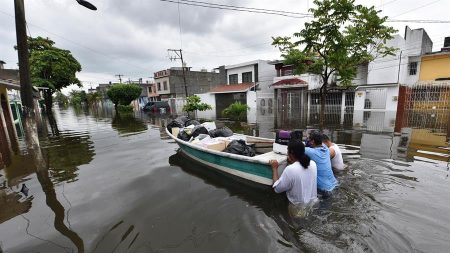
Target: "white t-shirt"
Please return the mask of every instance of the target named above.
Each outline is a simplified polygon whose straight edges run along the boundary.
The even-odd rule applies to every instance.
[[[334,143],[333,143],[330,148],[333,148],[335,152],[335,156],[331,159],[331,164],[334,169],[339,170],[344,170],[345,166],[343,160],[342,154],[340,148]]]
[[[281,176],[273,185],[275,192],[280,193],[286,191],[287,197],[291,203],[296,204],[308,204],[309,202],[317,200],[317,167],[315,162],[311,160],[309,165],[306,170],[298,161],[286,167]]]

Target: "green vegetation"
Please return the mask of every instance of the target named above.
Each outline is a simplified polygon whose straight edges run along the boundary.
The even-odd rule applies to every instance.
[[[183,107],[183,111],[187,112],[191,112],[202,111],[211,110],[212,108],[209,104],[201,102],[201,98],[199,96],[195,95],[187,97],[187,102]]]
[[[80,107],[82,104],[87,102],[87,96],[85,91],[81,90],[82,91],[72,90],[70,93],[70,102],[72,106],[76,107]]]
[[[320,88],[321,100],[320,120],[323,127],[326,92],[334,74],[337,76],[337,81],[346,86],[351,84],[357,73],[357,67],[373,60],[377,57],[391,55],[395,52],[394,48],[385,46],[385,42],[393,37],[396,29],[385,25],[387,18],[378,16],[379,12],[375,7],[366,7],[362,5],[356,5],[354,0],[314,0],[316,8],[308,10],[313,13],[313,20],[305,23],[305,28],[298,32],[293,34],[293,38],[289,37],[279,37],[273,38],[273,44],[279,48],[286,64],[293,64],[296,74],[307,73],[313,73],[321,76],[322,84]]]
[[[223,116],[227,117],[233,120],[240,121],[245,119],[247,114],[247,111],[251,108],[245,104],[241,104],[243,103],[237,101],[235,102],[222,111]]]
[[[39,37],[34,38],[28,37],[29,49],[31,82],[36,86],[50,88],[44,91],[44,98],[47,112],[51,112],[53,98],[53,94],[58,91],[73,84],[77,85],[81,88],[81,82],[76,78],[76,73],[81,71],[81,65],[73,56],[70,51],[61,49],[54,46],[55,43],[51,39]]]
[[[107,94],[108,96],[114,104],[117,112],[118,108],[118,105],[129,106],[131,102],[139,97],[142,91],[141,87],[139,85],[133,84],[115,84],[108,90]]]
[[[133,111],[133,107],[129,105],[120,105],[120,103],[117,107],[118,112],[123,113],[132,113]]]
[[[96,106],[98,102],[99,102],[103,99],[102,98],[101,94],[97,92],[92,92],[94,93],[88,93],[87,96],[87,102],[89,106]]]
[[[55,96],[55,100],[60,106],[65,107],[69,104],[69,98],[61,92],[56,92]]]

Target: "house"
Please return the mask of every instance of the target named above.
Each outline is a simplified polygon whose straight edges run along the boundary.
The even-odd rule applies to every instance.
[[[308,73],[298,75],[294,75],[294,66],[285,64],[280,59],[269,63],[275,66],[276,73],[276,77],[274,77],[271,86],[275,92],[277,121],[277,126],[290,127],[306,127],[307,124],[320,124],[320,106],[321,102],[320,93],[320,88],[322,84],[322,80],[320,75]],[[327,97],[325,107],[325,122],[327,125],[334,124],[349,124],[351,121],[350,115],[353,111],[353,101],[354,93],[353,89],[338,86],[334,76],[330,76],[330,85],[328,89]]]
[[[399,131],[403,127],[429,128],[435,131],[447,132],[447,136],[450,136],[450,37],[446,37],[444,41],[444,47],[439,51],[426,53],[421,56],[420,60],[418,73],[419,79],[414,85],[408,85],[400,87],[399,98],[399,106],[396,117],[397,119],[395,131]]]
[[[353,125],[363,127],[370,125],[375,128],[367,130],[382,131],[394,131],[396,115],[398,104],[399,85],[413,86],[419,79],[421,64],[420,60],[423,55],[431,52],[433,43],[424,29],[411,29],[406,25],[404,36],[395,35],[393,39],[387,41],[386,45],[397,48],[395,55],[377,58],[368,64],[360,66],[358,73],[359,77],[353,82],[356,86],[355,91],[354,104]]]
[[[159,71],[154,73],[154,78],[156,86],[156,92],[159,96],[159,100],[167,100],[171,98],[184,98],[186,94],[186,89],[188,95],[200,93],[209,92],[211,88],[215,87],[223,82],[224,78],[224,72],[210,71],[203,69],[200,71],[195,71],[188,67],[184,67],[184,73],[186,81],[186,88],[185,86],[183,74],[183,68],[179,67],[173,67],[169,69]]]
[[[258,105],[267,104],[269,99],[273,100],[274,96],[274,91],[270,86],[274,77],[276,76],[276,71],[273,67],[268,60],[256,60],[248,62],[225,66],[226,78],[226,84],[231,85],[231,84],[254,83],[256,86],[256,96],[257,94],[256,103]]]
[[[211,88],[208,93],[198,94],[203,100],[213,106],[213,111],[199,112],[197,117],[212,118],[218,118],[223,117],[222,111],[230,105],[237,101],[247,105],[250,109],[247,114],[247,122],[256,124],[257,106],[263,107],[270,103],[271,107],[273,103],[273,91],[270,87],[273,78],[276,74],[276,72],[267,60],[256,60],[232,65],[223,66],[218,69],[223,81],[221,84]],[[272,112],[271,108],[268,112]]]
[[[17,142],[18,138],[16,130],[16,123],[20,122],[20,115],[14,106],[12,108],[10,98],[10,94],[16,94],[16,91],[20,91],[19,74],[18,70],[8,69],[2,68],[6,62],[0,61],[0,144],[0,169],[7,165],[11,162],[11,155],[13,150],[17,149]]]
[[[160,97],[158,93],[157,94],[157,90],[156,83],[152,82],[148,88],[149,100],[150,101],[159,101]]]

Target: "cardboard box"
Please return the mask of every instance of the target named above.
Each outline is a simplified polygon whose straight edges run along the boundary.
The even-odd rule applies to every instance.
[[[226,143],[223,141],[219,141],[221,142],[217,142],[207,143],[206,146],[205,144],[206,148],[222,152],[226,147]]]

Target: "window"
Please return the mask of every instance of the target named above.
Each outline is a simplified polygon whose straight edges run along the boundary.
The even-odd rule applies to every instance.
[[[158,82],[157,85],[158,91],[161,91],[161,83]]]
[[[252,72],[244,72],[246,73],[242,73],[242,83],[251,83],[252,81]]]
[[[292,71],[292,69],[285,69],[283,72],[283,76],[289,76],[293,74]]]
[[[163,88],[164,90],[168,90],[167,83],[167,81],[164,81],[163,84]]]
[[[229,84],[237,84],[238,82],[238,74],[231,74],[233,75],[229,75]]]
[[[417,73],[417,64],[418,66],[417,62],[413,62],[409,63],[409,75],[416,75]]]
[[[152,93],[152,87],[148,87],[148,93]]]

